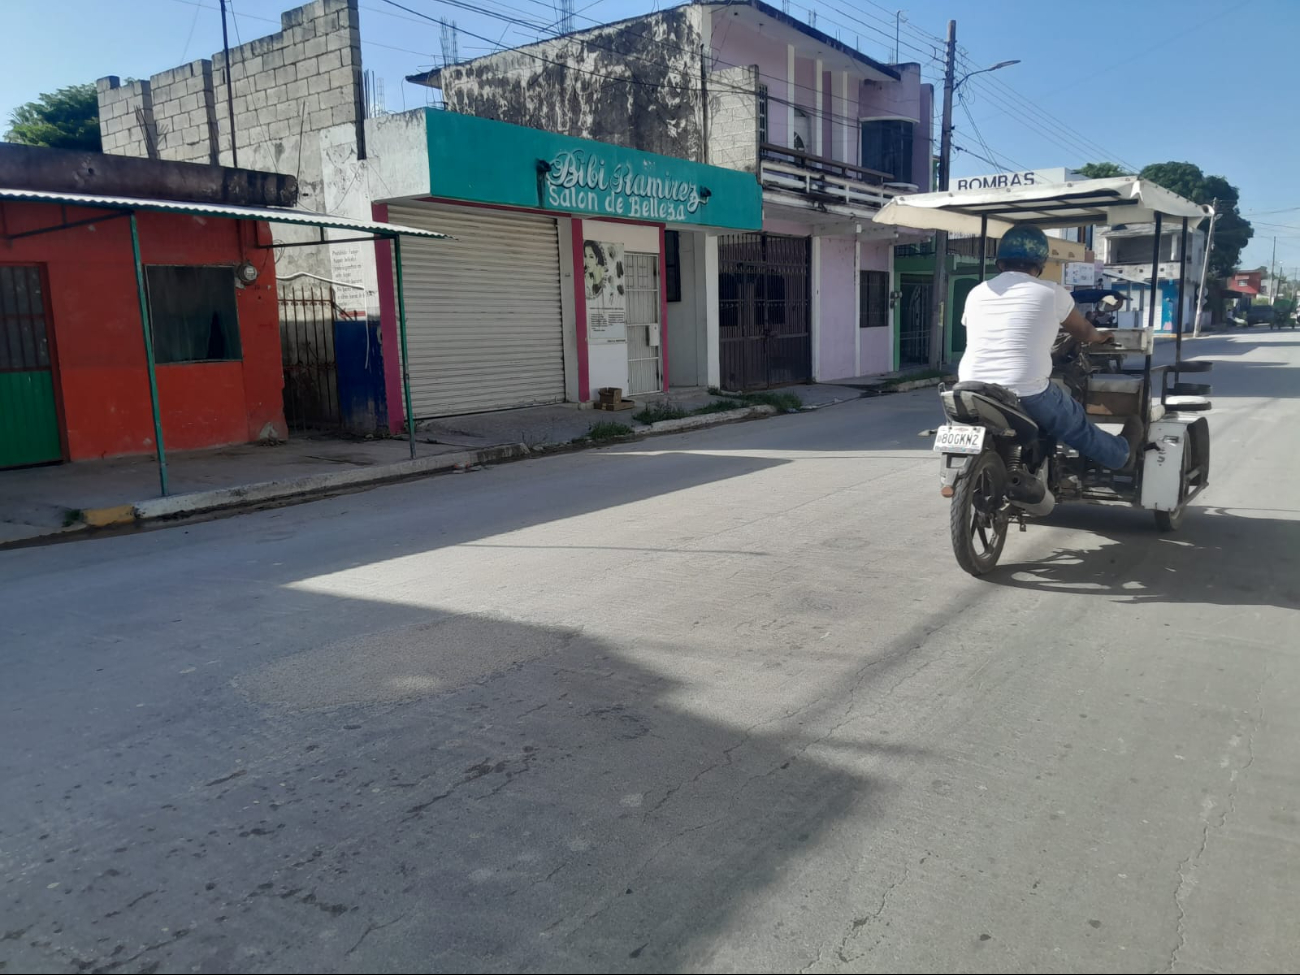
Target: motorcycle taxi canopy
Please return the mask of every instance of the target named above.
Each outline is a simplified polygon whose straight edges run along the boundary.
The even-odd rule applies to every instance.
[[[971,191],[944,191],[895,197],[874,216],[875,223],[911,228],[1000,237],[1013,225],[1028,224],[1044,228],[1149,223],[1159,216],[1181,218],[1195,221],[1212,216],[1210,206],[1196,204],[1148,180],[1126,177]]]

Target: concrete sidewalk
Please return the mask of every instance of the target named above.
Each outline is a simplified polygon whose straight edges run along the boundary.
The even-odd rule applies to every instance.
[[[425,421],[417,425],[416,457],[411,459],[406,439],[343,440],[308,436],[277,444],[251,444],[206,451],[168,453],[170,496],[161,498],[156,460],[149,456],[0,471],[0,546],[100,528],[199,515],[217,510],[302,499],[408,477],[455,470],[522,457],[532,452],[580,444],[595,424],[620,424],[629,428],[628,437],[673,432],[764,416],[776,412],[772,407],[737,403],[739,409],[642,423],[636,417],[645,407],[666,406],[686,415],[721,398],[700,388],[637,398],[635,409],[610,413],[571,405],[545,406]],[[805,409],[816,409],[862,396],[862,389],[839,385],[817,384],[780,390],[797,396]]]

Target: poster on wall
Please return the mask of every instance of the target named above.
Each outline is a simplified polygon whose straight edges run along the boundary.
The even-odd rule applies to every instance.
[[[624,244],[585,239],[583,246],[583,259],[588,335],[589,342],[608,343],[626,342],[626,294]]]

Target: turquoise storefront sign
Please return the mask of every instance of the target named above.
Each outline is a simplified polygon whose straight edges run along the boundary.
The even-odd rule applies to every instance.
[[[426,111],[431,195],[450,199],[660,223],[689,224],[739,230],[759,230],[762,222],[761,189],[752,174],[455,113],[431,109]]]

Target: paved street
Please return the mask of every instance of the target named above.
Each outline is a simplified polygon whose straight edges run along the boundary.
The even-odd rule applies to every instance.
[[[0,732],[4,803],[0,807],[0,969],[9,972],[1285,972],[1300,966],[1300,459],[1300,337],[1256,331],[1198,341],[1194,354],[1216,358],[1212,485],[1177,536],[1157,536],[1149,512],[1072,507],[1010,539],[1000,574],[974,581],[955,567],[930,444],[916,435],[938,416],[932,391],[421,481],[238,518],[0,554]]]

